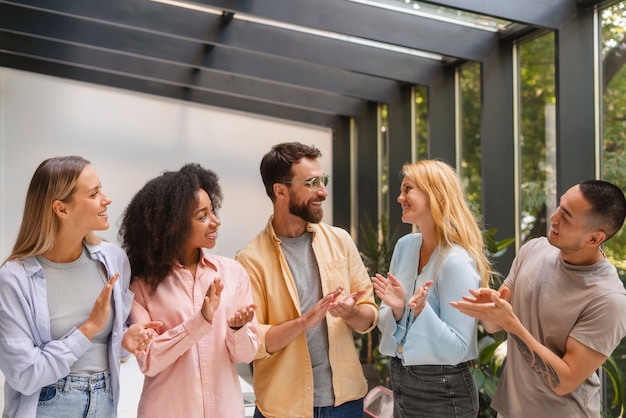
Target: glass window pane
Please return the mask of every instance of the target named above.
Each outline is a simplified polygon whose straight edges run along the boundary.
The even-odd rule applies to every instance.
[[[613,183],[626,188],[626,60],[626,2],[622,2],[602,11],[603,106],[603,163],[602,178]],[[624,272],[626,268],[626,233],[623,228],[618,234],[609,240],[605,247],[605,251],[613,263],[617,265],[622,278],[626,279]]]
[[[520,45],[519,51],[520,83],[520,223],[521,244],[534,237],[547,235],[548,217],[553,211],[557,202],[555,173],[556,169],[555,151],[556,147],[555,130],[555,63],[554,34],[551,33]]]
[[[482,181],[481,162],[482,158],[481,143],[481,67],[479,63],[469,63],[462,66],[459,73],[461,125],[461,165],[459,173],[463,181],[470,202],[478,215],[482,213]]]
[[[428,158],[428,88],[425,86],[416,86],[414,89],[414,97],[415,99],[413,112],[415,116],[414,134],[413,145],[412,160],[417,161]]]
[[[623,190],[626,186],[626,2],[621,2],[602,11],[602,71],[603,115],[602,178],[621,186]],[[623,228],[603,246],[608,258],[616,267],[622,281],[626,283],[626,232]],[[626,374],[626,339],[615,349],[613,356],[622,372]],[[607,394],[604,399],[611,399],[614,392],[610,379],[605,374],[604,379]],[[621,405],[617,405],[610,410],[611,416],[620,416]]]

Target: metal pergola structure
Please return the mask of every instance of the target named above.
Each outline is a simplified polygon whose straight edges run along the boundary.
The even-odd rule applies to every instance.
[[[515,236],[516,92],[515,49],[520,40],[542,31],[555,31],[557,102],[557,186],[559,194],[573,183],[596,175],[599,163],[595,158],[600,130],[598,118],[598,8],[610,4],[600,0],[444,0],[419,2],[424,6],[475,14],[508,22],[505,28],[489,30],[432,15],[403,12],[414,0],[211,0],[198,0],[176,4],[144,0],[0,0],[0,66],[8,67],[332,128],[334,189],[337,196],[348,196],[355,189],[356,202],[336,198],[333,209],[335,223],[349,229],[357,219],[378,219],[377,114],[379,103],[388,104],[389,167],[398,168],[411,158],[411,128],[415,122],[411,109],[412,87],[418,85],[428,87],[429,156],[455,163],[456,68],[469,61],[481,63],[482,87],[483,214],[486,225],[496,226],[502,236]],[[403,230],[399,213],[390,213],[390,228]],[[390,176],[390,190],[399,190],[398,176]]]

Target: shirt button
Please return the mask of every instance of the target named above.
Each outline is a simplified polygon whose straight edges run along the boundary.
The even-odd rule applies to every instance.
[[[311,390],[311,387],[309,386],[307,386],[307,390]]]

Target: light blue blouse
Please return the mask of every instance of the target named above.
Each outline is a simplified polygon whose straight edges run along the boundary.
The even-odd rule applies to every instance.
[[[412,233],[401,238],[395,246],[389,270],[402,284],[407,292],[407,303],[416,288],[422,285],[429,280],[435,280],[430,288],[426,299],[427,305],[416,319],[407,305],[400,321],[396,322],[390,308],[381,302],[378,326],[382,333],[381,343],[379,349],[382,354],[400,358],[404,365],[453,365],[476,358],[478,354],[477,343],[477,320],[462,313],[457,309],[450,306],[449,302],[462,300],[462,295],[469,295],[469,289],[477,289],[480,284],[480,278],[475,266],[475,262],[463,248],[455,245],[447,251],[441,264],[437,268],[438,248],[433,254],[418,276],[417,274],[420,248],[422,244],[422,234]]]
[[[46,283],[43,269],[34,256],[21,260],[11,260],[0,267],[0,369],[5,377],[5,405],[3,417],[35,417],[41,388],[54,383],[59,379],[68,375],[71,365],[90,348],[92,343],[76,327],[60,340],[51,340],[50,321],[47,302]],[[113,289],[112,302],[113,328],[109,343],[109,368],[116,409],[119,399],[119,379],[120,359],[123,352],[121,342],[134,295],[128,288],[130,281],[130,267],[127,256],[122,249],[111,243],[103,242],[97,245],[85,245],[92,259],[100,261],[106,268],[109,279],[115,273],[121,274]]]

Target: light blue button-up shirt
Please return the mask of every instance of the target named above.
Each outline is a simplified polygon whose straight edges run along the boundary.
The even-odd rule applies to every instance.
[[[431,256],[430,260],[418,275],[419,254],[422,243],[422,236],[419,232],[403,236],[395,246],[389,270],[402,284],[407,292],[407,302],[415,290],[429,280],[435,280],[426,297],[427,305],[416,319],[407,305],[401,319],[397,323],[390,308],[381,302],[378,326],[382,333],[379,350],[383,354],[402,359],[403,365],[453,365],[476,358],[478,354],[477,343],[477,320],[462,313],[457,309],[450,306],[449,302],[462,300],[462,295],[469,295],[469,289],[477,289],[480,284],[480,278],[475,266],[475,262],[463,248],[455,245],[447,251],[440,265],[436,267],[439,248]]]
[[[43,269],[34,256],[23,259],[9,261],[0,267],[0,369],[5,377],[5,406],[2,418],[22,418],[35,417],[41,388],[51,384],[68,375],[72,364],[91,347],[91,343],[76,327],[59,340],[51,340],[46,283]],[[130,281],[130,267],[127,256],[122,249],[112,243],[102,242],[96,245],[85,244],[92,259],[100,261],[106,268],[108,277],[118,272],[120,276],[113,289],[112,301],[113,327],[109,345],[109,367],[116,410],[119,399],[119,381],[120,359],[123,353],[121,342],[134,295],[128,288]]]

